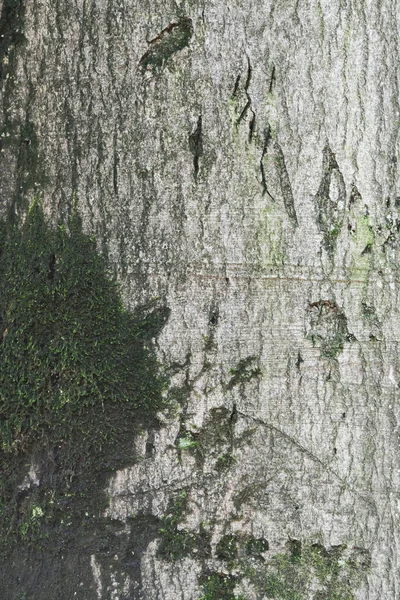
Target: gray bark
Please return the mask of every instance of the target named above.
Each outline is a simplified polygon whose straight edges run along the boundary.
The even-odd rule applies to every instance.
[[[160,297],[172,313],[156,341],[158,356],[163,365],[178,365],[169,385],[184,392],[186,400],[164,415],[162,428],[131,440],[143,460],[116,473],[107,485],[109,522],[120,522],[108,553],[83,542],[57,560],[45,555],[40,561],[27,551],[24,565],[5,568],[2,597],[99,599],[193,600],[205,594],[202,573],[236,574],[236,593],[249,599],[290,598],[288,589],[268,596],[247,571],[217,555],[218,541],[229,535],[268,540],[269,548],[254,560],[260,575],[295,539],[306,549],[317,543],[327,554],[340,545],[342,560],[361,563],[345,598],[395,600],[400,594],[398,572],[400,464],[399,411],[399,146],[399,7],[396,0],[314,0],[131,2],[120,0],[22,0],[7,26],[7,1],[3,0],[0,45],[2,100],[2,135],[0,185],[3,209],[40,194],[51,223],[69,212],[75,199],[87,231],[96,234],[122,286],[126,305],[132,308]],[[138,518],[165,517],[171,500],[184,489],[188,500],[179,528],[198,534],[202,525],[211,539],[211,553],[172,561],[159,556],[159,531],[146,538]],[[303,598],[318,599],[325,582],[315,576],[300,590]],[[222,413],[226,435],[218,438],[212,424]],[[228,466],[216,469],[222,456]],[[146,441],[155,449],[146,454]]]

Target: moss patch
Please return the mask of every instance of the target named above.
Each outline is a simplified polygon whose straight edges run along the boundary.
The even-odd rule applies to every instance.
[[[6,546],[20,537],[28,541],[43,539],[86,521],[85,514],[99,514],[99,506],[105,507],[106,497],[95,492],[110,472],[135,460],[132,450],[132,439],[138,429],[155,424],[155,412],[165,405],[163,394],[167,381],[162,375],[151,344],[151,338],[159,332],[169,314],[165,307],[146,306],[132,314],[124,308],[116,282],[108,278],[106,261],[97,253],[95,239],[83,233],[81,220],[76,210],[67,224],[52,228],[47,225],[40,203],[36,201],[20,223],[14,214],[0,224],[0,437],[2,469],[0,484],[0,543]],[[22,485],[23,474],[27,471],[27,457],[36,464],[37,480]]]
[[[3,0],[0,18],[0,80],[4,80],[7,74],[10,70],[12,66],[14,58],[15,50],[24,42],[25,38],[23,33],[25,16],[25,0]]]
[[[252,589],[252,597],[267,598],[274,600],[355,600],[354,592],[360,585],[370,567],[370,557],[368,551],[358,548],[347,549],[344,545],[326,549],[321,544],[303,543],[299,540],[290,540],[286,546],[286,551],[267,558],[265,553],[270,549],[267,539],[233,533],[222,537],[216,547],[216,558],[223,560],[232,573],[210,572],[205,571],[200,579],[204,592],[200,600],[232,600],[245,597],[235,595],[234,591],[237,584],[242,581]]]
[[[204,593],[199,600],[245,600],[244,596],[237,596],[234,594],[234,590],[237,580],[237,578],[230,575],[225,575],[214,572],[206,574],[203,578],[202,585]]]
[[[175,497],[170,500],[166,514],[162,517],[160,531],[161,539],[158,551],[159,556],[169,561],[175,561],[190,556],[195,556],[199,558],[204,558],[209,557],[211,552],[210,545],[210,535],[201,527],[199,533],[183,528],[180,525],[184,519],[184,515],[187,507],[187,491],[181,490]]]
[[[241,359],[236,366],[230,370],[231,379],[228,384],[228,389],[231,389],[236,386],[242,383],[245,383],[254,379],[258,379],[262,377],[262,372],[260,368],[257,364],[257,357],[253,356],[249,356],[244,359]]]
[[[232,533],[222,537],[219,541],[216,547],[216,557],[225,562],[232,568],[236,568],[240,571],[249,561],[259,560],[265,562],[262,554],[268,551],[269,547],[268,541],[264,538],[258,538],[240,533]]]
[[[269,545],[268,541],[264,538],[251,538],[247,541],[246,546],[246,552],[249,556],[256,557],[261,557],[262,553],[269,551]]]
[[[344,313],[335,302],[328,300],[320,300],[310,304],[307,311],[309,326],[307,337],[316,345],[320,346],[322,355],[331,359],[335,359],[339,353],[343,350],[345,341],[355,341],[354,336],[348,332],[347,319]]]
[[[221,472],[227,470],[228,470],[236,465],[237,461],[237,460],[231,453],[227,452],[218,457],[215,467],[217,471]]]
[[[238,556],[238,536],[234,534],[230,534],[222,537],[218,543],[216,549],[216,557],[227,562],[232,562],[236,560]]]
[[[210,410],[209,416],[204,426],[198,433],[198,445],[199,453],[204,456],[212,452],[219,453],[225,450],[231,450],[232,443],[233,429],[234,424],[231,418],[232,413],[224,407],[218,407]]]
[[[257,583],[257,587],[263,596],[276,600],[354,600],[354,590],[359,586],[363,573],[369,566],[369,554],[361,549],[354,548],[351,552],[342,546],[334,547],[328,550],[319,544],[302,544],[298,541],[288,543],[288,552],[273,556],[268,565],[266,573],[259,572],[254,575],[254,579]]]

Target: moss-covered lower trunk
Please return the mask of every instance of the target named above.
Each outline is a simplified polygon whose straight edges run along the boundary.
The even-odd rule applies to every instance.
[[[397,566],[398,526],[399,319],[398,284],[400,214],[397,59],[399,40],[395,2],[250,0],[247,4],[217,0],[128,3],[120,0],[0,0],[0,440],[2,447],[0,478],[0,599],[155,600],[265,600],[396,600],[400,583]]]

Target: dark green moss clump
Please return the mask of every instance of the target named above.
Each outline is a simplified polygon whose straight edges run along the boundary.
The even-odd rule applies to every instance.
[[[314,345],[320,345],[322,355],[330,359],[335,359],[339,353],[343,350],[345,342],[356,340],[348,330],[347,319],[343,311],[335,302],[328,300],[320,300],[310,304],[308,310],[308,314],[310,326],[308,337]]]
[[[187,502],[187,493],[183,489],[179,494],[170,501],[167,512],[161,521],[160,532],[162,536],[158,551],[159,556],[163,557],[170,560],[175,560],[182,558],[191,554],[196,546],[196,537],[193,533],[183,529],[178,529],[179,523],[183,520]]]
[[[154,378],[157,368],[154,357],[150,357],[143,347],[143,321],[139,322],[122,305],[117,284],[106,276],[106,266],[102,257],[97,253],[95,240],[84,234],[79,216],[75,214],[68,225],[52,229],[47,226],[39,203],[35,202],[21,227],[1,223],[0,294],[0,318],[1,330],[0,359],[0,442],[4,450],[23,448],[30,439],[40,437],[56,428],[60,438],[66,439],[79,425],[81,415],[94,409],[98,415],[103,414],[107,405],[127,405],[152,410],[161,408],[162,381]],[[111,432],[96,432],[93,443],[98,444]]]
[[[246,546],[246,554],[250,556],[260,558],[263,553],[269,550],[269,545],[268,541],[264,538],[252,538],[247,541]]]
[[[14,214],[0,224],[0,447],[3,477],[0,481],[0,518],[11,519],[20,531],[24,519],[28,517],[30,530],[35,530],[59,509],[66,514],[71,497],[82,497],[109,472],[127,462],[133,462],[132,437],[137,429],[154,422],[155,412],[164,406],[163,394],[166,384],[150,342],[161,329],[168,315],[167,309],[161,305],[144,307],[132,314],[123,307],[117,283],[108,276],[106,261],[96,250],[96,240],[83,232],[80,216],[75,211],[67,224],[52,228],[46,223],[40,202],[35,202],[20,223]],[[15,497],[14,489],[27,453],[34,454],[42,472],[40,489]],[[68,502],[57,502],[68,489]]]
[[[354,600],[354,590],[358,587],[365,572],[369,567],[369,556],[366,551],[355,548],[350,552],[341,546],[334,547],[328,550],[319,544],[302,544],[297,540],[288,542],[288,552],[276,555],[272,559],[266,574],[261,578],[257,575],[260,592],[266,597],[276,600],[307,600],[311,597],[315,600]],[[312,594],[311,589],[315,590]]]
[[[216,549],[216,557],[227,562],[232,562],[236,560],[238,556],[238,536],[234,534],[229,534],[222,537],[218,543]]]
[[[260,368],[257,364],[257,357],[253,356],[248,357],[240,360],[236,367],[232,368],[230,371],[231,378],[228,384],[228,389],[231,389],[236,386],[240,384],[245,383],[254,379],[258,379],[262,377],[262,372]]]
[[[237,582],[237,578],[231,575],[226,575],[214,572],[204,575],[202,584],[204,593],[200,600],[246,600],[243,595],[237,597],[234,593],[234,589]]]
[[[169,503],[167,512],[161,520],[161,528],[160,526],[161,539],[158,551],[158,555],[163,558],[170,561],[175,561],[190,556],[196,555],[197,558],[205,558],[209,557],[211,553],[210,544],[210,534],[202,529],[197,533],[180,527],[180,523],[184,520],[184,516],[187,505],[187,492],[182,489]]]
[[[218,458],[215,467],[217,471],[221,472],[227,470],[228,470],[234,466],[237,462],[236,458],[230,453],[229,452],[223,454],[219,457]]]
[[[219,559],[224,561],[232,566],[240,567],[241,563],[242,566],[248,562],[249,557],[263,561],[262,553],[268,551],[269,547],[268,541],[264,538],[257,538],[250,536],[237,533],[234,533],[223,536],[218,543],[216,549],[216,557]]]

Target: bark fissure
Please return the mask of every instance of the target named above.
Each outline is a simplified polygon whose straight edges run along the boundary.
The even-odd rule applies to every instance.
[[[189,136],[189,148],[193,156],[193,172],[195,181],[197,182],[197,180],[200,168],[200,159],[203,154],[203,132],[202,115],[199,115],[197,122],[196,128]]]

